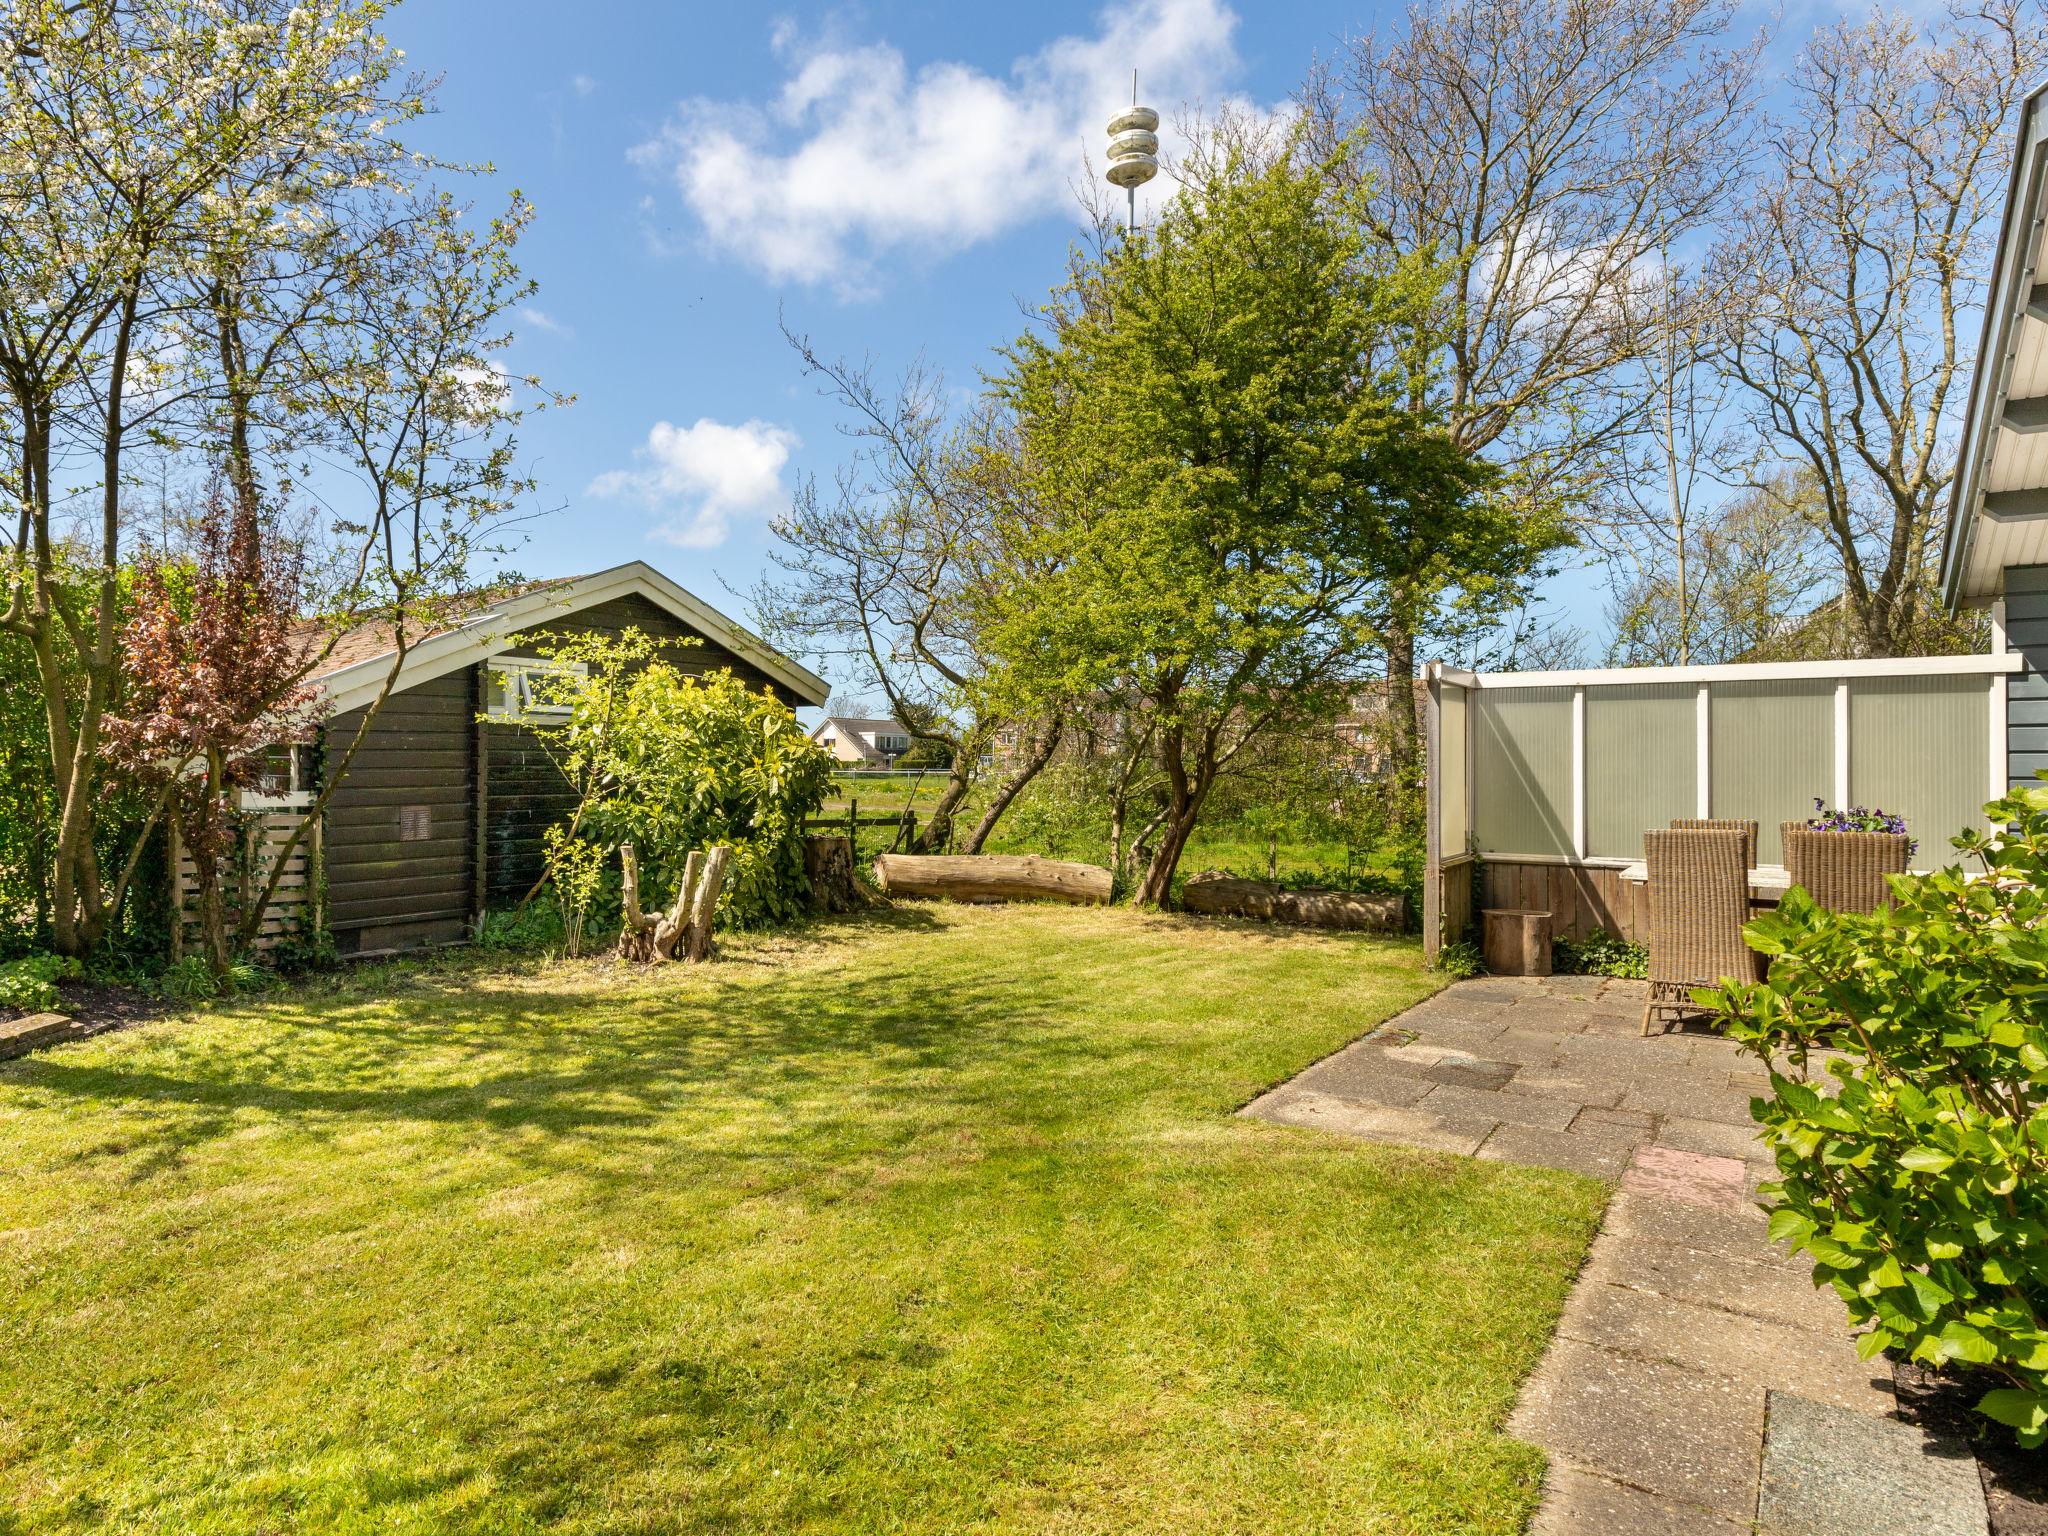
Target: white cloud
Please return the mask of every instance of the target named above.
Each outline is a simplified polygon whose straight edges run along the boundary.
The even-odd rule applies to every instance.
[[[966,249],[1027,220],[1067,206],[1089,160],[1099,167],[1107,118],[1129,101],[1130,68],[1142,66],[1143,99],[1163,109],[1217,91],[1237,66],[1231,38],[1238,18],[1221,0],[1143,0],[1104,12],[1092,37],[1063,36],[1014,63],[1005,79],[957,62],[934,62],[912,73],[901,52],[883,42],[859,47],[807,46],[791,23],[778,23],[770,41],[788,70],[779,94],[764,104],[686,100],[657,135],[631,152],[635,162],[672,180],[711,244],[777,278],[859,291],[887,257],[942,255]]]
[[[520,318],[534,329],[566,339],[573,339],[575,333],[572,327],[558,320],[536,307],[524,306],[518,311]]]
[[[598,89],[598,82],[588,74],[578,73],[570,77],[570,88],[577,97],[588,97]]]
[[[635,456],[640,468],[608,471],[591,482],[587,495],[633,501],[661,517],[653,536],[687,548],[708,548],[724,543],[736,518],[765,518],[786,506],[790,496],[782,475],[800,439],[788,429],[754,418],[735,427],[706,417],[685,428],[658,421]]]

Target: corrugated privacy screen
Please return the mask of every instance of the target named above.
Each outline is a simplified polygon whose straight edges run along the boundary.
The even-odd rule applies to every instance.
[[[1589,855],[1640,859],[1644,855],[1643,831],[1697,815],[1697,688],[1691,685],[1627,684],[1586,689],[1586,794]]]
[[[1572,790],[1571,689],[1563,687],[1481,689],[1472,701],[1471,717],[1475,802],[1472,811],[1480,851],[1567,855],[1572,852]]]
[[[1468,691],[1463,687],[1446,683],[1441,688],[1440,735],[1444,770],[1440,777],[1440,830],[1442,855],[1448,859],[1469,851],[1471,821],[1467,799],[1467,755]]]
[[[1850,684],[1850,796],[1854,803],[1903,815],[1919,846],[1912,861],[1915,868],[1938,868],[1959,859],[1949,840],[1965,827],[1982,828],[1989,773],[1987,684],[1982,677],[1932,677],[1856,679]]]
[[[1811,815],[1814,797],[1832,797],[1834,769],[1833,681],[1715,682],[1710,693],[1711,746],[1710,783],[1711,815],[1718,818],[1755,818],[1759,823],[1759,862],[1766,864],[1783,863],[1779,823]]]

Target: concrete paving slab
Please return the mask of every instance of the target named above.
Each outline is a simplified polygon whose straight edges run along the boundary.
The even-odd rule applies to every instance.
[[[1682,1116],[1667,1116],[1659,1125],[1655,1139],[1659,1146],[1723,1158],[1741,1160],[1768,1154],[1755,1133],[1755,1126],[1739,1126]]]
[[[1895,1406],[1888,1367],[1859,1361],[1848,1329],[1821,1334],[1610,1283],[1598,1282],[1577,1286],[1560,1322],[1559,1335],[1607,1350],[1707,1371],[1749,1384],[1760,1390],[1782,1388],[1853,1411],[1883,1416]]]
[[[1618,1244],[1651,1243],[1710,1249],[1762,1259],[1769,1255],[1766,1214],[1752,1203],[1733,1209],[1700,1206],[1682,1202],[1665,1202],[1634,1195],[1624,1187],[1610,1202],[1602,1232]]]
[[[1599,1124],[1622,1129],[1641,1131],[1647,1136],[1656,1126],[1655,1117],[1643,1111],[1625,1110],[1603,1105],[1588,1105],[1579,1116],[1580,1123]]]
[[[1556,1339],[1510,1420],[1509,1431],[1580,1467],[1639,1489],[1663,1501],[1701,1507],[1736,1521],[1746,1521],[1754,1510],[1764,1424],[1763,1395],[1739,1383],[1666,1363],[1622,1357],[1572,1339]]]
[[[1437,1083],[1486,1092],[1495,1092],[1511,1079],[1519,1069],[1515,1064],[1502,1061],[1445,1058],[1423,1069],[1423,1075]]]
[[[1524,1068],[1502,1088],[1503,1093],[1560,1099],[1584,1106],[1614,1107],[1633,1084],[1633,1078],[1603,1078],[1590,1075],[1560,1073],[1537,1068]]]
[[[1670,1503],[1635,1489],[1566,1465],[1553,1463],[1546,1484],[1544,1503],[1529,1528],[1529,1536],[1691,1536],[1748,1536],[1750,1523],[1733,1521],[1704,1508]]]
[[[1965,1447],[1929,1440],[1922,1431],[1897,1421],[1875,1418],[1783,1391],[1769,1393],[1768,1433],[1757,1506],[1757,1527],[1762,1536],[1987,1536],[1988,1520],[1977,1465]]]
[[[1289,1099],[1270,1094],[1245,1110],[1257,1118],[1370,1140],[1385,1141],[1471,1156],[1497,1126],[1497,1120],[1432,1115],[1415,1109],[1361,1103],[1305,1091]]]
[[[1447,1082],[1438,1084],[1419,1104],[1419,1108],[1432,1113],[1490,1117],[1503,1123],[1543,1128],[1561,1132],[1570,1125],[1576,1113],[1576,1107],[1565,1101],[1513,1096],[1497,1092],[1480,1091]]]
[[[1820,1332],[1847,1332],[1848,1324],[1842,1303],[1832,1290],[1817,1291],[1807,1278],[1778,1265],[1668,1244],[1607,1242],[1605,1233],[1596,1241],[1584,1272],[1588,1279],[1595,1277],[1721,1310]]]
[[[1378,1102],[1403,1107],[1411,1105],[1437,1085],[1409,1063],[1387,1062],[1381,1053],[1363,1054],[1345,1053],[1322,1062],[1293,1081],[1305,1089],[1363,1101]]]
[[[1482,1159],[1561,1169],[1615,1182],[1625,1170],[1634,1150],[1632,1144],[1621,1144],[1567,1130],[1556,1130],[1504,1122],[1480,1147],[1477,1154]]]
[[[1725,1209],[1737,1209],[1746,1202],[1746,1172],[1740,1157],[1711,1156],[1655,1144],[1639,1151],[1624,1185],[1630,1192],[1651,1199],[1670,1200]]]
[[[1668,1077],[1663,1079],[1637,1078],[1622,1099],[1620,1107],[1644,1110],[1659,1116],[1679,1116],[1739,1126],[1752,1126],[1754,1122],[1749,1109],[1750,1094],[1733,1087],[1718,1087],[1688,1075],[1684,1080]]]

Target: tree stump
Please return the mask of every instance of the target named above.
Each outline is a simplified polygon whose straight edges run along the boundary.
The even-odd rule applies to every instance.
[[[623,844],[620,849],[622,864],[622,929],[617,952],[622,959],[645,963],[683,959],[694,962],[708,958],[713,951],[712,920],[731,855],[730,848],[722,845],[689,853],[680,890],[667,914],[646,914],[640,906],[638,857],[632,844]]]
[[[813,912],[837,914],[859,910],[867,905],[867,898],[856,880],[854,870],[854,844],[848,836],[807,836],[804,846],[805,871],[810,890],[810,903]]]
[[[1517,909],[1488,909],[1483,912],[1483,949],[1488,971],[1498,975],[1525,976],[1547,976],[1552,974],[1552,948],[1551,915],[1548,911]]]

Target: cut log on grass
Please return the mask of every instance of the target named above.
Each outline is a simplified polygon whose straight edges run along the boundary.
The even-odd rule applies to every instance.
[[[863,891],[854,875],[854,847],[851,839],[844,836],[813,835],[805,839],[804,860],[812,910],[821,913],[846,913],[866,907],[870,899]]]
[[[702,961],[712,953],[712,920],[732,852],[724,846],[692,851],[687,858],[681,887],[669,912],[657,915],[644,912],[640,906],[638,854],[631,843],[620,846],[622,865],[622,929],[617,951],[621,958],[642,963],[677,960]]]
[[[1108,904],[1114,879],[1108,869],[1082,863],[1027,856],[883,854],[875,860],[877,883],[890,895],[938,897],[967,902],[994,902],[1041,899],[1088,905]]]
[[[1289,890],[1276,884],[1207,872],[1191,878],[1182,889],[1182,906],[1189,911],[1213,915],[1248,917],[1320,928],[1359,931],[1398,932],[1405,924],[1405,901],[1400,895],[1369,895],[1318,888]]]

